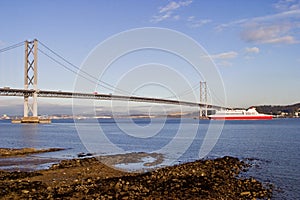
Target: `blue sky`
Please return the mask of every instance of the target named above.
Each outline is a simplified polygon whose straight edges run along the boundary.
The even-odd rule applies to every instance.
[[[183,33],[192,38],[206,50],[213,60],[222,77],[225,87],[228,105],[235,107],[248,107],[252,105],[273,104],[271,105],[300,103],[300,95],[299,91],[300,81],[300,0],[294,0],[225,0],[184,0],[164,1],[160,0],[142,1],[138,0],[114,1],[79,0],[69,1],[64,0],[38,1],[31,0],[25,1],[10,0],[12,1],[0,1],[0,49],[22,41],[36,38],[77,66],[82,64],[92,49],[109,37],[120,32],[135,28],[150,27],[158,27],[172,29]],[[52,62],[43,55],[39,55],[39,88],[58,90],[73,90],[75,75]],[[19,88],[23,88],[23,48],[0,54],[0,87],[9,86]],[[0,103],[5,104],[7,97],[0,97]],[[130,55],[124,62],[130,63]],[[197,83],[196,78],[192,83]]]

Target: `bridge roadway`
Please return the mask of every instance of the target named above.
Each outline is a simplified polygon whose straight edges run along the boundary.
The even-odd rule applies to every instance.
[[[171,100],[167,99],[153,98],[146,97],[130,96],[116,95],[108,94],[104,94],[82,93],[72,92],[56,91],[38,90],[37,92],[37,96],[39,97],[50,98],[74,98],[83,99],[106,100],[112,100],[129,101],[140,102],[155,103],[168,104],[179,105],[195,107],[205,107],[206,105],[202,103],[198,103],[185,101]],[[31,97],[35,91],[34,90],[16,89],[8,88],[4,87],[6,88],[0,88],[0,96],[18,96],[20,97],[27,96]],[[207,104],[208,108],[215,109],[221,109],[225,107],[214,105]]]

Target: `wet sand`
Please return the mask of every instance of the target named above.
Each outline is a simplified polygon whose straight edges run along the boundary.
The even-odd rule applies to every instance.
[[[212,160],[201,160],[153,170],[149,172],[137,173],[127,172],[116,169],[102,163],[100,161],[106,162],[119,161],[116,163],[129,162],[138,160],[147,154],[129,154],[124,157],[120,156],[102,157],[92,157],[80,159],[64,160],[57,164],[52,165],[49,169],[31,172],[13,171],[15,172],[4,171],[0,171],[0,194],[3,199],[107,199],[250,199],[257,198],[266,199],[271,198],[272,192],[272,185],[268,184],[264,184],[252,178],[244,178],[240,176],[241,172],[246,171],[249,165],[232,157],[225,157]],[[150,155],[160,157],[160,155]]]
[[[4,148],[0,148],[0,170],[13,171],[35,171],[39,169],[45,168],[49,168],[52,164],[60,162],[63,159],[51,158],[35,156],[37,154],[49,152],[60,151],[65,149],[61,148],[54,148],[44,149],[26,148],[18,149]]]
[[[0,158],[7,157],[23,156],[31,154],[43,153],[48,152],[52,152],[56,151],[65,150],[62,148],[54,148],[44,149],[26,148],[17,149],[7,148],[0,148]]]

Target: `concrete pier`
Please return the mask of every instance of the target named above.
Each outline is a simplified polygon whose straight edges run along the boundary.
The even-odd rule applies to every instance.
[[[12,119],[11,122],[14,123],[39,123],[46,124],[51,123],[51,119],[47,118],[31,117],[24,117],[20,119]]]

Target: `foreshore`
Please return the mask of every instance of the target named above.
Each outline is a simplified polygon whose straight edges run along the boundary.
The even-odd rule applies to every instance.
[[[102,158],[91,157],[79,159],[64,160],[48,169],[29,172],[13,171],[15,172],[4,171],[0,171],[0,194],[2,199],[109,199],[257,199],[269,199],[272,195],[272,185],[262,183],[252,178],[241,177],[241,173],[246,171],[250,166],[244,162],[232,157],[225,157],[212,160],[201,160],[157,169],[147,172],[137,173],[121,171],[101,163]],[[14,152],[11,148],[10,152]]]
[[[7,148],[0,148],[0,158],[7,157],[19,156],[31,154],[43,153],[47,152],[51,152],[63,150],[65,149],[59,148],[54,148],[44,149],[26,148],[17,149]]]

